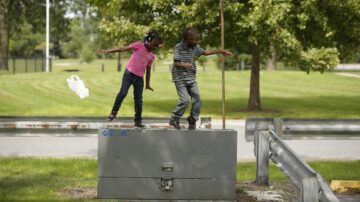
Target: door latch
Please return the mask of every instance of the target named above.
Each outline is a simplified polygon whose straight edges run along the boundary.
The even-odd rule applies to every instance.
[[[173,180],[172,178],[168,178],[164,177],[166,178],[161,178],[160,186],[160,190],[165,191],[171,191],[173,188]]]

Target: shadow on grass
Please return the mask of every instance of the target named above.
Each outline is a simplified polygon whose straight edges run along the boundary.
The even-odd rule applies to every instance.
[[[45,200],[51,198],[59,198],[57,193],[62,190],[69,188],[88,187],[95,187],[96,181],[97,162],[95,160],[79,159],[64,159],[66,160],[48,159],[20,158],[0,158],[2,166],[0,168],[0,201],[35,200]]]
[[[29,173],[23,174],[15,172],[10,172],[8,176],[5,177],[0,180],[0,200],[24,200],[23,196],[32,197],[30,198],[26,198],[30,200],[35,199],[43,199],[49,197],[49,190],[58,188],[62,187],[64,182],[59,181],[52,173]]]

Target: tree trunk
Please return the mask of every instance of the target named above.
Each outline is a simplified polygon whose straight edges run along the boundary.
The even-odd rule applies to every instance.
[[[52,54],[60,58],[64,58],[63,57],[61,49],[61,46],[59,37],[55,37],[54,41],[53,42]]]
[[[249,98],[248,103],[248,110],[251,111],[258,111],[261,109],[260,100],[260,83],[259,79],[260,75],[260,54],[257,45],[253,44],[251,48],[252,49],[251,70],[250,90]]]
[[[277,62],[276,55],[276,51],[275,49],[271,44],[269,49],[270,53],[270,56],[267,61],[267,69],[268,71],[272,71],[276,69],[276,60]]]
[[[5,20],[5,10],[4,5],[0,3],[0,71],[3,70],[8,70],[8,62],[7,57],[8,59],[8,41],[9,43],[8,33]]]

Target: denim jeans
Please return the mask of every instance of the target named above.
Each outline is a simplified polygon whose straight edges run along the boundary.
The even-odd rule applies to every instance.
[[[197,120],[199,116],[201,107],[201,100],[199,91],[198,86],[196,81],[175,81],[175,86],[179,97],[179,101],[176,107],[172,112],[171,116],[171,120],[178,122],[185,112],[189,103],[190,103],[189,96],[191,97],[192,105],[190,116]]]
[[[143,101],[142,103],[142,98],[144,83],[143,77],[140,77],[132,73],[127,70],[126,69],[123,76],[121,88],[115,100],[112,110],[117,112],[121,106],[122,103],[124,99],[127,95],[129,89],[132,84],[133,86],[134,92],[135,116],[135,120],[134,118],[135,123],[141,123],[142,121],[142,107]]]

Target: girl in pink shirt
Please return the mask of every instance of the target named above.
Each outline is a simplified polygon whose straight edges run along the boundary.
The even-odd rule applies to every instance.
[[[134,93],[135,115],[134,123],[136,127],[145,127],[142,123],[142,98],[144,83],[143,77],[146,71],[146,82],[145,89],[153,91],[153,90],[150,86],[150,80],[151,66],[155,58],[153,53],[155,49],[159,47],[162,43],[162,39],[157,32],[152,31],[144,38],[144,42],[137,41],[127,46],[113,49],[103,50],[98,51],[99,53],[106,54],[115,52],[134,51],[126,66],[126,69],[123,76],[121,88],[116,98],[111,112],[107,118],[110,122],[115,118],[120,107],[123,101],[126,96],[131,85],[133,85]]]

